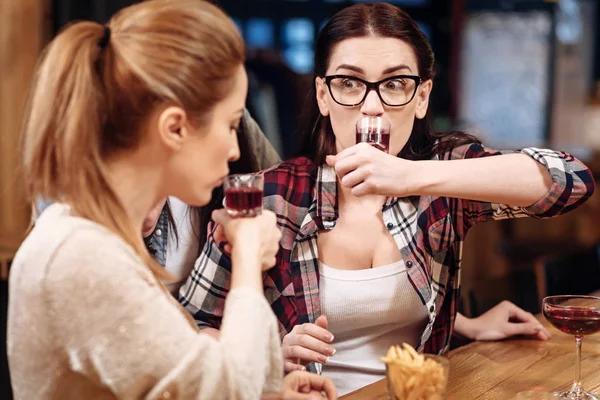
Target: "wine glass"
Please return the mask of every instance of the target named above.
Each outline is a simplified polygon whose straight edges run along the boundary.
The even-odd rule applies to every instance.
[[[561,331],[575,336],[576,344],[576,378],[570,390],[563,392],[559,392],[555,393],[559,399],[580,400],[600,400],[600,396],[585,391],[582,386],[581,379],[581,346],[584,335],[589,335],[600,331],[600,297],[586,296],[560,295],[558,296],[550,296],[543,299],[543,313],[545,317],[553,326]]]
[[[549,392],[541,390],[528,390],[517,393],[516,400],[553,400],[560,399],[559,394]]]

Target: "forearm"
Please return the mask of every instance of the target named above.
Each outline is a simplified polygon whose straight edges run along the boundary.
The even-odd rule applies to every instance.
[[[457,313],[456,316],[454,328],[454,332],[459,335],[468,339],[471,339],[475,336],[472,321],[472,319],[466,317],[460,313]]]
[[[232,249],[232,261],[231,284],[230,289],[232,290],[237,288],[246,287],[253,289],[260,293],[264,293],[263,288],[260,260],[258,258],[258,248],[260,245],[255,238],[246,238],[246,240],[242,241]]]
[[[552,178],[546,168],[525,154],[508,154],[489,157],[444,161],[417,161],[413,163],[414,190],[415,194],[422,195],[452,197],[494,203],[498,203],[521,207],[526,207],[535,203],[547,194],[552,185]]]

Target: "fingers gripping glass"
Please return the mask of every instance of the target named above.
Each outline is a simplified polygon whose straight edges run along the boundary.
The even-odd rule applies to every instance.
[[[357,106],[364,102],[368,94],[371,90],[375,90],[383,104],[394,107],[402,106],[411,102],[415,95],[418,87],[421,82],[421,77],[412,75],[400,75],[394,76],[375,82],[370,82],[356,77],[344,75],[332,75],[325,77],[325,82],[334,101],[339,104],[345,106]]]

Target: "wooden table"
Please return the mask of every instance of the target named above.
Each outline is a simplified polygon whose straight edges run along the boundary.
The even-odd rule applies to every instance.
[[[575,375],[575,341],[573,336],[565,334],[550,326],[543,316],[537,315],[538,319],[547,327],[553,338],[547,341],[542,341],[523,339],[508,340],[496,342],[474,342],[449,352],[450,372],[447,395],[447,400],[465,400],[476,399],[503,400],[514,399],[519,391],[538,389],[551,391],[568,389],[572,383]],[[582,348],[581,374],[584,388],[590,392],[600,393],[600,334],[584,337]],[[388,400],[385,379],[341,397],[344,400]],[[595,296],[600,296],[598,291]]]

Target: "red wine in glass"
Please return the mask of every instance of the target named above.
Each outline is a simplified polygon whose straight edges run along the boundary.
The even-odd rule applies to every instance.
[[[586,296],[575,296],[566,295],[562,296],[550,296],[543,299],[542,308],[545,318],[556,328],[563,332],[574,335],[576,343],[576,377],[569,391],[553,393],[558,399],[580,400],[600,400],[600,396],[584,391],[581,381],[581,348],[583,337],[600,331],[600,297]]]
[[[593,334],[600,331],[600,309],[596,310],[583,308],[561,309],[553,308],[550,307],[543,311],[545,318],[556,328],[563,332],[568,334],[584,336]]]
[[[239,188],[231,188],[225,191],[226,201],[226,207],[231,210],[238,212],[242,212],[246,211],[250,212],[257,209],[262,209],[262,200],[263,194],[261,190],[254,188],[241,187]]]
[[[225,207],[229,215],[233,217],[253,217],[260,214],[262,210],[263,200],[263,191],[264,181],[262,175],[242,174],[237,175],[231,175],[226,178],[224,182],[225,203]]]
[[[381,117],[368,116],[360,119],[356,125],[356,144],[364,142],[368,143],[380,150],[389,154],[390,136],[391,124],[385,119]]]
[[[374,147],[384,152],[389,153],[390,136],[389,132],[369,132],[365,133],[356,133],[356,143],[364,142],[368,143]]]

